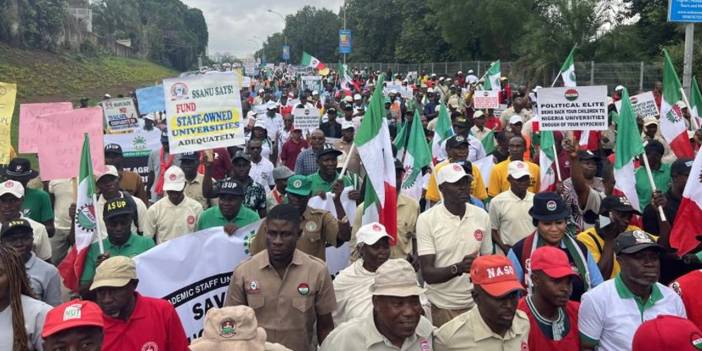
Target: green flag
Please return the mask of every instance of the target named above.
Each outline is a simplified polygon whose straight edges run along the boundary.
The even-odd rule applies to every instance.
[[[409,138],[407,144],[407,149],[403,164],[405,170],[405,174],[403,178],[402,191],[417,200],[420,200],[422,195],[422,169],[430,164],[432,160],[431,151],[426,139],[419,112],[415,110],[409,134]]]

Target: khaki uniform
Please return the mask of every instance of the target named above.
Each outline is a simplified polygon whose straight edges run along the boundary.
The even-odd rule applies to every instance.
[[[420,351],[431,350],[433,325],[425,318],[421,317],[413,335],[405,339],[400,350],[395,346],[383,335],[378,330],[374,322],[373,313],[368,313],[366,317],[355,319],[337,327],[326,337],[319,351],[352,351],[361,350],[384,351]]]
[[[308,207],[303,214],[303,219],[300,225],[302,230],[302,234],[297,244],[297,249],[305,253],[310,254],[320,259],[325,260],[325,249],[327,245],[336,246],[339,227],[338,222],[329,212]],[[266,249],[267,222],[263,221],[250,245],[251,254],[256,254]]]
[[[242,263],[234,270],[226,297],[225,306],[246,305],[254,309],[259,327],[263,327],[267,333],[267,341],[281,344],[295,351],[308,351],[312,342],[313,330],[318,315],[330,314],[337,307],[330,274],[324,262],[299,250],[295,251],[291,262],[282,279],[270,264],[268,252],[264,250]]]
[[[215,199],[207,199],[203,194],[202,189],[202,185],[204,177],[203,175],[198,173],[195,178],[191,181],[186,180],[186,184],[184,192],[186,196],[200,203],[203,209],[206,209],[217,204]]]
[[[198,220],[203,209],[200,203],[186,196],[179,205],[175,205],[166,197],[162,198],[154,204],[147,210],[146,219],[146,224],[144,230],[144,235],[148,237],[155,237],[156,243],[159,244],[196,231]]]
[[[477,307],[457,317],[445,324],[435,332],[434,347],[434,351],[517,351],[528,350],[528,337],[530,325],[528,318],[523,311],[517,310],[511,327],[503,337],[493,332],[486,324],[480,315]]]
[[[391,246],[390,258],[405,258],[412,253],[412,239],[415,235],[415,229],[416,223],[420,210],[418,202],[412,198],[404,194],[400,194],[397,200],[397,233],[398,239],[396,245]],[[349,244],[352,249],[351,260],[354,261],[361,257],[357,249],[356,233],[362,225],[363,203],[357,207],[352,228],[352,232]]]
[[[66,179],[57,179],[49,181],[48,192],[54,195],[54,221],[55,231],[54,236],[50,239],[52,250],[52,262],[57,265],[61,262],[66,255],[70,246],[68,242],[68,237],[70,233],[72,222],[68,212],[70,205],[74,202],[73,181],[70,178]]]
[[[148,201],[148,196],[146,192],[146,187],[142,180],[141,176],[137,173],[131,171],[123,170],[119,172],[120,181],[119,184],[120,188],[128,192],[132,195],[140,199],[145,203],[149,202]]]
[[[512,247],[517,242],[532,233],[535,229],[531,217],[528,212],[533,204],[534,193],[527,191],[524,199],[521,199],[510,190],[501,193],[491,200],[489,213],[492,226],[492,229],[498,232],[503,243]]]

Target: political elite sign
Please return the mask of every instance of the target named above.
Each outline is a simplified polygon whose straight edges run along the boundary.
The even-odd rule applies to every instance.
[[[608,126],[607,95],[607,86],[581,86],[574,87],[543,88],[539,90],[537,100],[540,121],[539,130],[546,131],[561,131],[578,130],[582,131],[601,130],[606,130]]]
[[[244,130],[242,122],[242,108],[240,96],[240,88],[233,72],[223,72],[214,74],[201,75],[169,79],[164,80],[164,93],[166,97],[166,109],[169,143],[171,153],[195,152],[203,150],[244,144]]]
[[[118,132],[127,131],[137,126],[138,122],[138,117],[134,102],[131,98],[116,98],[114,99],[109,99],[102,102],[103,112],[107,128],[109,132]]]

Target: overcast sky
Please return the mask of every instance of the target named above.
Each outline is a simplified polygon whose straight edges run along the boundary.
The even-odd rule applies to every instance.
[[[187,5],[202,10],[208,26],[209,36],[208,54],[221,53],[227,52],[239,57],[252,54],[262,46],[262,41],[270,35],[283,29],[284,23],[280,16],[267,12],[268,8],[284,15],[293,14],[306,5],[310,5],[319,8],[323,7],[337,13],[344,0],[250,0],[246,1],[240,0],[181,0]]]

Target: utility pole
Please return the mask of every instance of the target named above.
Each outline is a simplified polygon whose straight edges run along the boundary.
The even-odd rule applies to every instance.
[[[345,30],[347,29],[346,25],[347,26],[346,16],[347,8],[346,0],[344,0],[343,9],[343,29]],[[346,65],[346,53],[344,53],[343,56],[343,64]]]
[[[691,96],[690,94],[692,71],[693,52],[694,30],[694,23],[686,23],[685,26],[684,55],[683,76],[683,88],[687,96]]]

